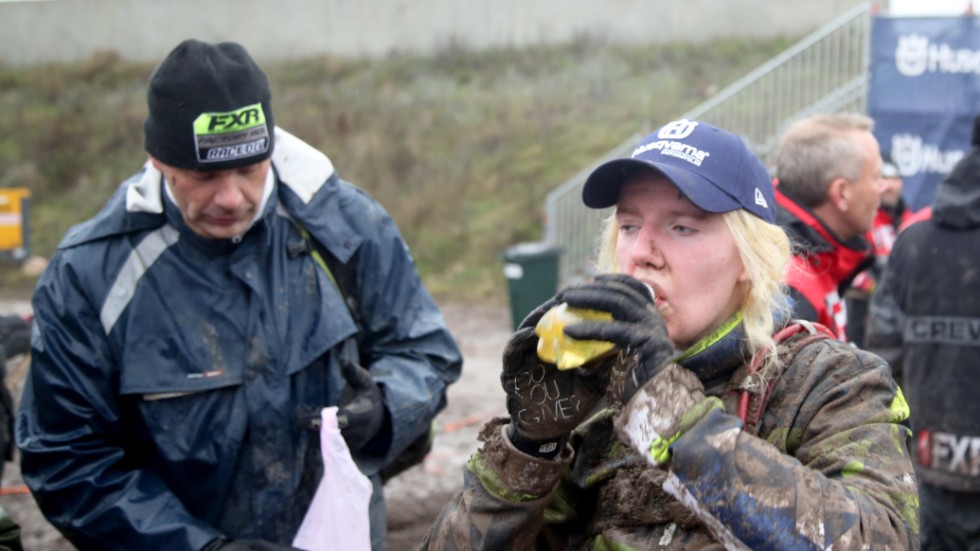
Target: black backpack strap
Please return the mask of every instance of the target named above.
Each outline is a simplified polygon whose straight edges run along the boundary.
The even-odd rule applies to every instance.
[[[355,270],[353,266],[342,262],[325,247],[298,222],[293,220],[304,241],[309,247],[310,254],[314,260],[325,272],[340,292],[357,328],[354,338],[359,358],[361,345],[365,331],[359,303],[357,299]],[[390,463],[379,471],[383,483],[407,469],[421,462],[431,449],[435,433],[435,421],[433,420],[428,431],[417,438],[398,456]]]
[[[293,221],[304,240],[310,245],[310,253],[314,260],[324,271],[338,289],[357,327],[359,338],[364,329],[363,322],[356,292],[356,279],[353,266],[342,262],[325,247],[300,224],[294,220]]]

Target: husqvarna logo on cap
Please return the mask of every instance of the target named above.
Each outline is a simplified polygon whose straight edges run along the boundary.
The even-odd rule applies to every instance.
[[[637,147],[632,154],[632,158],[641,158],[653,161],[658,161],[656,151],[661,156],[669,156],[683,160],[695,166],[700,167],[706,158],[710,156],[710,152],[703,150],[692,144],[683,140],[690,137],[700,123],[683,119],[666,124],[657,131],[655,140]],[[650,152],[655,152],[648,155],[643,155]]]
[[[658,137],[662,139],[677,140],[685,139],[692,133],[699,123],[695,121],[690,121],[686,119],[681,119],[669,123],[663,126],[658,133]]]
[[[582,192],[583,201],[589,208],[605,208],[617,205],[623,185],[632,178],[647,177],[641,171],[653,169],[672,183],[697,207],[709,213],[727,213],[741,208],[772,224],[775,220],[775,202],[772,181],[765,167],[743,139],[737,135],[706,122],[693,121],[685,118],[669,122],[642,139],[630,157],[610,160],[597,167],[588,177]]]

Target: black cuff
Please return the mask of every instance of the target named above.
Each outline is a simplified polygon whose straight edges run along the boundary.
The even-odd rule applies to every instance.
[[[526,439],[519,435],[513,424],[509,424],[507,432],[508,437],[515,448],[524,453],[532,456],[544,459],[553,459],[562,451],[568,440],[568,435],[564,435],[556,440],[550,441],[542,441]]]

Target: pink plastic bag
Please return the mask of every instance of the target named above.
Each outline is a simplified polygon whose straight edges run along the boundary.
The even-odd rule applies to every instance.
[[[369,503],[372,492],[372,485],[368,478],[359,471],[337,426],[337,406],[322,409],[321,446],[324,468],[324,473],[310,506],[291,546],[307,551],[370,551]]]

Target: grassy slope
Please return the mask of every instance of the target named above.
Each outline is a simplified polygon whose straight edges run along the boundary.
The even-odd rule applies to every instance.
[[[541,239],[542,201],[549,191],[632,133],[671,120],[789,45],[788,39],[759,41],[728,41],[621,48],[585,40],[563,46],[476,53],[452,49],[430,58],[395,57],[373,62],[323,57],[265,66],[272,83],[276,123],[328,153],[341,176],[372,193],[393,214],[415,255],[424,280],[438,299],[503,300],[505,295],[498,254],[512,243]],[[151,66],[123,62],[111,54],[101,54],[79,64],[26,69],[0,68],[0,186],[26,186],[32,190],[31,223],[34,253],[48,256],[69,226],[94,214],[121,180],[139,168],[143,160],[142,121],[145,114],[145,83]],[[29,287],[33,283],[8,270],[0,281],[6,288]]]

